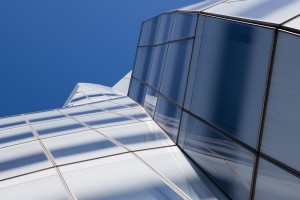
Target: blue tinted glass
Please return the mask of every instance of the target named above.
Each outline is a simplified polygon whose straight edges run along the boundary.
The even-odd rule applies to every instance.
[[[260,120],[264,95],[273,37],[273,29],[266,28],[223,20],[214,18],[206,17],[197,66],[195,79],[193,87],[193,93],[191,105],[191,111],[198,116],[231,133],[239,139],[255,148],[257,136]]]
[[[215,179],[220,186],[234,199],[248,199],[249,197],[253,166],[254,156],[248,151],[232,141],[227,139],[221,135],[200,122],[196,119],[184,112],[183,114],[179,136],[179,144],[183,149],[187,153],[214,179]]]
[[[129,92],[128,96],[132,98],[134,100],[141,105],[145,104],[144,103],[145,96],[146,90],[147,89],[145,85],[134,79],[131,79],[130,89]]]
[[[172,29],[171,40],[184,39],[182,38],[194,37],[197,20],[197,14],[178,13],[176,13],[175,18],[174,24]]]
[[[265,159],[260,159],[259,162],[258,172],[257,176],[255,194],[255,199],[264,199],[281,200],[283,199],[296,200],[300,199],[300,179],[270,163],[264,160]]]
[[[143,22],[141,36],[139,44],[141,46],[149,45],[153,45],[156,44],[156,41],[159,29],[160,17],[161,16],[158,16]]]
[[[159,88],[163,71],[166,58],[166,56],[168,48],[168,44],[165,45],[157,46],[155,49],[153,60],[152,64],[151,71],[148,84],[154,87],[159,90]]]
[[[295,158],[295,152],[300,152],[299,140],[300,142],[300,81],[300,65],[299,67],[300,59],[299,53],[300,51],[300,38],[298,35],[294,35],[282,32],[279,32],[272,74],[272,76],[265,121],[263,136],[262,147],[261,146],[263,152],[299,171],[300,171],[300,159]]]
[[[161,19],[159,32],[157,40],[157,43],[160,44],[169,41],[172,27],[174,18],[174,14],[173,13],[171,14],[166,14],[162,15]]]
[[[182,41],[170,44],[167,56],[166,64],[164,69],[161,87],[160,90],[161,92],[173,100],[179,105],[181,106],[183,102],[185,87],[186,89],[187,75],[191,57],[193,40],[185,40],[187,41]]]
[[[154,115],[154,113],[157,101],[158,94],[153,90],[149,87],[148,86],[145,98],[144,107],[147,112],[148,112],[151,117],[155,116]]]
[[[158,99],[154,120],[160,124],[161,126],[171,138],[174,142],[176,142],[178,133],[179,123],[180,119],[181,111],[180,109],[165,98],[160,95]]]
[[[135,63],[133,74],[133,76],[137,78],[146,82],[148,81],[148,79],[150,72],[153,55],[154,51],[154,47],[139,47],[138,50]]]

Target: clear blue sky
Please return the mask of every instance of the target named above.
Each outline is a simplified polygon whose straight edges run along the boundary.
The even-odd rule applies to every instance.
[[[0,116],[5,116],[38,111],[61,107],[77,82],[82,82],[96,83],[111,86],[130,70],[133,63],[141,22],[164,11],[198,2],[200,0],[0,0],[0,92]]]

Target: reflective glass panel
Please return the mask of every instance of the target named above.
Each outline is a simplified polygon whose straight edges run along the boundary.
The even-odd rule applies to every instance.
[[[118,154],[127,151],[122,148],[117,146],[103,136],[101,134],[91,130],[85,131],[77,133],[66,135],[59,137],[54,137],[41,140],[45,146],[50,152],[56,164],[60,165],[85,160],[107,156]]]
[[[143,22],[142,29],[141,37],[140,40],[139,45],[142,46],[148,45],[152,45],[156,44],[157,37],[159,29],[160,20],[160,16],[156,16],[158,17],[155,17]]]
[[[136,154],[149,164],[153,168],[165,177],[172,181],[175,185],[185,192],[191,199],[197,199],[201,200],[206,199],[220,199],[225,200],[227,198],[195,165],[176,147],[170,147],[166,148],[162,148],[153,150],[136,152]]]
[[[147,82],[150,74],[151,67],[154,51],[155,47],[139,47],[138,50],[137,54],[134,68],[133,72],[133,76],[145,82]]]
[[[167,53],[168,48],[168,44],[166,44],[164,45],[156,46],[155,51],[152,64],[151,71],[148,84],[159,90],[160,85],[164,67]]]
[[[193,93],[191,105],[191,111],[195,114],[209,122],[231,133],[239,139],[255,148],[257,136],[260,120],[264,95],[273,37],[273,29],[266,28],[208,17],[206,16],[203,34],[201,44],[201,48],[199,52],[196,75],[193,87]]]
[[[26,142],[30,141],[35,140],[35,138],[29,127],[30,126],[22,126],[24,127],[20,127],[3,130],[0,131],[0,148],[8,146]]]
[[[175,15],[175,19],[171,35],[171,40],[184,39],[182,38],[194,37],[197,20],[197,14],[180,13],[176,13]]]
[[[132,98],[134,100],[141,105],[145,104],[144,103],[145,95],[146,95],[146,91],[147,87],[145,85],[138,81],[134,79],[131,79],[130,89],[129,92],[128,96]]]
[[[108,113],[105,113],[101,114],[91,115],[87,116],[75,118],[81,122],[85,123],[90,126],[94,128],[106,127],[111,126],[115,126],[128,123],[137,122],[138,120],[128,118],[128,117],[120,115],[121,114]]]
[[[160,147],[164,146],[175,145],[165,134],[159,127],[156,123],[151,121],[149,122],[145,122],[135,123],[106,128],[102,128],[97,130],[105,135],[119,142],[131,150],[136,150],[152,148]]]
[[[297,177],[283,170],[263,159],[259,159],[259,165],[256,183],[255,195],[255,199],[270,200],[268,199],[277,200],[287,199],[292,200],[296,200],[300,199],[300,179]]]
[[[174,15],[175,14],[172,13],[168,14],[163,14],[161,18],[159,33],[158,35],[157,42],[159,44],[169,41],[172,28],[173,25]]]
[[[151,120],[151,119],[147,113],[144,108],[140,107],[136,108],[130,109],[125,110],[117,111],[113,112],[122,116],[129,117],[127,118],[135,119],[140,121],[144,121]]]
[[[23,174],[29,173],[35,171],[52,167],[52,164],[49,162],[40,145],[39,142],[34,141],[18,145],[8,147],[0,149],[0,181],[8,178],[17,176]]]
[[[166,132],[171,138],[172,140],[176,142],[178,133],[181,110],[175,105],[162,96],[160,95],[158,99],[157,106],[154,119]]]
[[[16,116],[12,117],[0,118],[0,129],[13,127],[14,126],[22,125],[26,124],[26,122],[23,116]]]
[[[61,109],[60,111],[68,115],[73,116],[77,116],[93,114],[99,113],[104,111],[97,108],[86,105],[82,105],[84,106],[70,107],[72,108]]]
[[[46,111],[37,113],[29,114],[25,115],[25,116],[30,122],[31,123],[46,121],[56,120],[57,119],[64,118],[65,116],[57,111],[55,110],[51,111]]]
[[[147,112],[148,112],[151,117],[154,117],[154,114],[157,101],[158,94],[154,90],[149,87],[148,86],[147,91],[145,98],[144,107]]]
[[[144,164],[131,154],[120,155],[87,162],[61,167],[60,169],[66,182],[75,195],[79,199],[126,199],[130,200],[153,199],[168,199],[172,200],[183,199],[167,185],[154,173]]]
[[[300,65],[299,67],[300,59],[299,53],[300,51],[300,36],[283,32],[279,32],[273,69],[267,108],[262,142],[261,151],[299,171],[300,171],[300,159],[296,158],[294,153],[300,151],[299,140],[300,142],[300,81]]]
[[[170,44],[169,47],[168,54],[165,67],[164,69],[162,81],[160,91],[168,97],[175,101],[180,107],[183,103],[184,95],[186,86],[187,78],[188,71],[191,57],[193,40],[185,40],[187,41],[182,41]]]
[[[1,182],[0,187],[0,193],[1,199],[6,200],[15,200],[19,199],[26,200],[51,200],[56,199],[63,200],[67,200],[69,199],[62,183],[58,175],[57,174],[55,169],[49,169],[38,172],[11,179]]]
[[[66,119],[64,120],[54,121],[46,123],[41,123],[32,125],[32,126],[37,132],[41,138],[43,138],[53,136],[57,136],[65,134],[81,131],[89,129],[85,127],[79,123],[74,120],[70,119]]]
[[[234,199],[248,199],[249,197],[251,183],[254,158],[254,155],[234,142],[222,136],[193,117],[184,112],[182,117],[181,128],[179,134],[179,143],[187,154],[201,167],[226,191],[228,195]]]

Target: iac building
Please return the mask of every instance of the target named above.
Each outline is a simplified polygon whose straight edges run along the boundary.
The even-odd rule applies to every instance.
[[[208,0],[186,7],[163,13],[143,22],[132,72],[130,72],[112,88],[96,84],[78,83],[62,108],[8,117],[0,118],[0,199],[180,199],[300,199],[300,64],[300,0]]]

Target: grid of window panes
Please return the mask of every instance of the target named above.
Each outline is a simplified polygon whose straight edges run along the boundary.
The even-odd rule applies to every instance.
[[[47,199],[192,199],[228,199],[209,179],[205,174],[195,167],[188,157],[183,154],[175,144],[152,119],[141,106],[128,97],[114,93],[112,89],[105,88],[91,84],[81,84],[68,100],[64,108],[4,118],[0,118],[0,199],[26,199],[30,200]],[[78,100],[78,104],[74,104],[79,92],[87,99]]]
[[[294,153],[299,151],[300,120],[300,70],[299,63],[300,39],[299,35],[294,34],[264,26],[199,14],[174,12],[163,14],[143,22],[131,83],[128,95],[144,107],[149,114],[160,126],[203,171],[232,199],[283,199],[300,199],[300,158]]]

